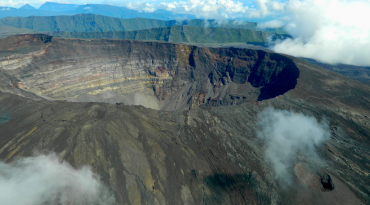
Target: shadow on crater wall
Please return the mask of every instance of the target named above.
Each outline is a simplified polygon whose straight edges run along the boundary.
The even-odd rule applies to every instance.
[[[213,94],[222,89],[219,93],[228,93],[221,99],[216,97],[212,99],[222,100],[223,102],[228,101],[235,101],[234,98],[241,102],[235,102],[231,104],[238,104],[246,100],[253,101],[251,96],[253,88],[254,93],[259,93],[255,100],[260,101],[276,97],[285,93],[290,90],[295,88],[300,72],[298,68],[295,64],[292,59],[278,54],[261,51],[231,48],[227,50],[221,50],[211,49],[209,55],[205,48],[206,54],[201,55],[201,51],[193,52],[195,55],[204,56],[202,57],[198,57],[199,61],[195,60],[195,68],[203,70],[203,67],[213,67],[213,69],[209,71],[208,77],[210,82],[213,86]],[[231,84],[236,88],[232,90],[223,90],[225,86],[230,85]],[[250,84],[252,88],[246,88],[244,84]],[[206,58],[207,55],[211,57]]]
[[[248,81],[255,87],[263,86],[258,97],[258,101],[260,101],[276,97],[285,93],[292,89],[294,89],[297,84],[297,79],[299,78],[300,72],[298,68],[292,60],[284,56],[276,54],[270,54],[270,59],[274,62],[279,62],[276,64],[269,62],[260,62],[257,66],[256,70],[254,71]],[[265,78],[265,76],[270,76],[270,78]]]

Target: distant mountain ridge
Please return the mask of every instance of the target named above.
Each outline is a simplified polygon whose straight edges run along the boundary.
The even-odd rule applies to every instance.
[[[78,32],[90,32],[94,31],[98,32],[107,31],[119,31],[136,30],[159,27],[166,27],[175,25],[177,21],[168,21],[149,19],[136,18],[134,19],[122,19],[92,14],[80,14],[72,16],[53,16],[49,17],[43,16],[19,17],[11,17],[0,19],[0,26],[9,26],[19,28],[25,28],[34,30],[36,32],[51,32],[55,31]]]
[[[200,27],[214,27],[233,28],[242,29],[259,30],[256,23],[252,22],[228,21],[224,21],[222,22],[214,20],[190,19],[181,21],[171,20],[167,21],[154,19],[145,19],[141,18],[125,19],[116,18],[93,14],[78,14],[73,16],[49,16],[13,17],[9,17],[0,19],[0,26],[8,26],[18,28],[24,28],[33,30],[36,32],[52,32],[56,31],[75,32],[95,32],[118,31],[130,31],[148,29],[152,28],[167,27],[178,25],[184,25]],[[271,33],[284,33],[277,29],[267,30]]]
[[[74,10],[80,6],[82,5],[72,4],[64,4],[52,2],[46,2],[40,6],[39,10],[53,11],[60,12],[70,11]]]
[[[146,40],[151,40],[184,43],[225,43],[240,42],[254,44],[265,44],[268,38],[272,34],[261,31],[257,31],[246,29],[221,28],[209,27],[199,27],[183,25],[178,26],[166,27],[131,31],[120,31],[98,32],[52,32],[47,34],[58,37],[73,38],[96,39],[123,39]],[[288,35],[274,34],[274,39],[282,39],[288,37]]]
[[[49,17],[62,16],[72,16],[82,14],[93,14],[116,18],[125,19],[141,18],[161,20],[176,20],[183,19],[180,21],[195,20],[197,16],[186,14],[180,14],[171,12],[163,9],[159,9],[153,12],[147,12],[139,11],[123,7],[100,4],[87,4],[83,5],[73,4],[66,4],[51,2],[45,2],[38,10],[28,4],[25,5],[18,9],[10,7],[0,7],[0,19],[10,17],[33,17],[35,16],[40,17],[45,16]],[[244,21],[245,20],[222,20],[218,21],[214,20],[210,20],[198,19],[199,22],[191,22],[191,26],[214,27],[237,28],[244,29],[261,30],[273,33],[287,34],[282,28],[272,29],[261,29],[257,28],[257,23]],[[180,25],[186,25],[188,24],[182,23]]]
[[[192,19],[197,18],[193,15],[185,14],[176,14],[168,11],[164,12],[160,10],[151,13],[147,12],[141,12],[131,9],[123,7],[115,6],[100,4],[88,4],[84,5],[70,4],[64,4],[52,2],[45,2],[39,9],[35,9],[35,8],[27,4],[19,9],[11,8],[2,10],[0,8],[0,18],[11,17],[18,17],[41,16],[50,16],[73,15],[87,13],[94,14],[103,15],[111,17],[120,18],[144,18],[165,20],[178,19],[176,18],[187,19]]]

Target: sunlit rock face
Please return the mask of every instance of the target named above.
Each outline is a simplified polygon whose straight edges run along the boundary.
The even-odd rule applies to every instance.
[[[4,57],[0,58],[0,68],[3,72],[3,77],[11,81],[12,86],[48,99],[84,102],[94,102],[123,103],[131,105],[142,105],[149,108],[167,110],[187,109],[201,105],[209,105],[213,106],[239,104],[243,102],[267,99],[275,97],[295,87],[300,72],[291,59],[275,54],[252,50],[242,49],[227,49],[205,48],[177,44],[118,40],[99,40],[59,39],[44,35],[24,35],[11,37],[1,41]]]

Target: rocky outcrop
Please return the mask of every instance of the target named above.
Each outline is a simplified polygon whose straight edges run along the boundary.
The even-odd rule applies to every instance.
[[[216,106],[238,104],[242,102],[262,100],[275,97],[293,89],[300,72],[291,59],[276,54],[259,51],[243,49],[203,48],[178,44],[146,42],[123,40],[94,40],[66,39],[53,38],[45,35],[27,35],[25,36],[14,36],[0,41],[5,56],[0,59],[0,69],[8,82],[10,77],[13,87],[48,99],[87,102],[100,102],[117,103],[122,102],[126,104],[139,105],[156,109],[170,110],[187,109],[195,106],[206,105]],[[27,49],[27,53],[19,51]]]

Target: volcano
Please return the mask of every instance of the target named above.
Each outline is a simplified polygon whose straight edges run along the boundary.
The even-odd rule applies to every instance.
[[[88,165],[113,194],[117,204],[370,204],[370,128],[370,86],[290,56],[259,50],[235,48],[208,48],[172,43],[126,40],[98,40],[66,39],[40,34],[10,36],[0,40],[0,158],[7,163],[39,153],[55,152],[61,161],[66,161],[76,168]],[[268,107],[298,112],[319,118],[323,117],[328,121],[331,138],[317,149],[318,156],[326,163],[318,162],[315,157],[301,153],[291,167],[293,183],[287,187],[278,182],[270,165],[264,158],[264,145],[256,136],[256,121],[258,113]],[[310,177],[316,181],[309,182]]]

